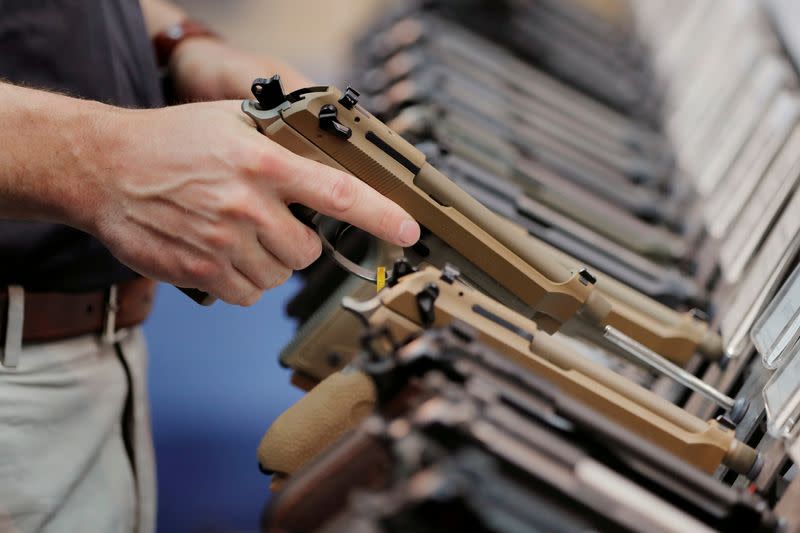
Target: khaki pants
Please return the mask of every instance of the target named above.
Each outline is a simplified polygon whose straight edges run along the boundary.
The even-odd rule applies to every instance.
[[[95,334],[57,342],[23,347],[18,369],[0,368],[0,532],[150,532],[154,530],[155,504],[155,474],[146,386],[147,351],[141,328],[135,328],[116,346],[103,344]]]

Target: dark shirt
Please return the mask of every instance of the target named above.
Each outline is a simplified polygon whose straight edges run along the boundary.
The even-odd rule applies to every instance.
[[[164,104],[152,47],[148,37],[138,0],[0,0],[0,79],[31,87],[55,90],[74,96],[126,107],[157,107]],[[0,286],[19,284],[32,291],[56,290],[65,291],[93,290],[135,277],[134,273],[122,265],[97,241],[85,233],[61,225],[0,220]]]

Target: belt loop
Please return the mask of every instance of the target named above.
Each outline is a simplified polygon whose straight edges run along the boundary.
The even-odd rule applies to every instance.
[[[119,302],[119,292],[118,285],[114,284],[109,288],[105,308],[105,316],[103,330],[101,339],[103,343],[111,345],[118,343],[126,337],[128,333],[127,329],[116,330],[116,324],[117,314],[120,309]]]
[[[118,288],[116,284],[109,288],[105,309],[105,314],[104,327],[102,337],[103,342],[110,344],[114,344],[116,341],[115,337],[116,321],[116,314],[119,309],[118,300]]]
[[[18,366],[22,350],[22,345],[25,301],[25,293],[23,287],[14,285],[8,287],[8,303],[5,342],[0,360],[3,366],[7,368],[14,368]]]

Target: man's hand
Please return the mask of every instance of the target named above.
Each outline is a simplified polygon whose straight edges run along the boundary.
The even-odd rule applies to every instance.
[[[291,215],[287,205],[296,202],[360,227],[385,240],[406,247],[419,238],[419,226],[403,210],[353,176],[296,155],[259,134],[241,110],[239,101],[193,104],[154,111],[119,111],[119,120],[114,126],[122,135],[103,166],[102,173],[92,178],[101,194],[89,230],[101,239],[120,260],[144,275],[180,286],[199,288],[233,304],[251,305],[258,300],[263,291],[284,282],[294,270],[305,268],[322,253],[318,235]]]
[[[251,97],[250,90],[253,79],[279,73],[286,91],[290,91],[313,85],[311,81],[291,67],[273,58],[251,54],[231,46],[222,41],[210,38],[199,37],[187,39],[175,49],[169,68],[177,97],[185,101],[207,101],[225,99],[237,99]]]
[[[191,104],[159,110],[129,110],[0,83],[0,200],[0,217],[67,224],[95,235],[123,262],[143,275],[185,287],[196,287],[228,302],[246,305],[254,303],[263,291],[283,282],[293,270],[303,268],[319,257],[321,245],[316,234],[292,216],[286,205],[298,203],[353,224],[395,244],[407,246],[419,239],[419,226],[402,209],[353,176],[296,155],[259,134],[237,101]]]

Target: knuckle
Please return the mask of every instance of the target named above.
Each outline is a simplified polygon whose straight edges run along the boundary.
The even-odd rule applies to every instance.
[[[250,162],[247,170],[250,176],[254,176],[261,180],[267,177],[272,184],[279,187],[286,184],[290,180],[292,173],[287,171],[287,163],[284,157],[280,156],[269,143],[265,143],[249,156]]]
[[[217,251],[226,252],[234,248],[237,241],[237,237],[236,232],[228,228],[221,226],[214,226],[207,232],[205,239],[207,244],[213,249]]]
[[[217,198],[218,208],[221,213],[225,215],[238,211],[241,207],[243,203],[247,201],[248,195],[246,189],[241,182],[235,182],[226,186],[225,190],[219,193]]]
[[[263,293],[262,289],[257,289],[243,295],[236,304],[246,307],[252,306],[257,303],[260,299]]]
[[[183,261],[182,269],[184,277],[192,281],[196,284],[206,286],[213,283],[218,279],[221,272],[220,266],[214,260],[199,258],[189,258]]]
[[[269,289],[274,288],[286,282],[290,278],[292,274],[292,270],[288,268],[282,267],[277,267],[271,272],[272,276],[268,283],[266,288]]]
[[[276,163],[273,151],[268,149],[265,145],[247,155],[248,163],[248,170],[254,175],[262,176],[265,174],[271,174],[275,167]]]
[[[349,211],[354,206],[357,199],[357,192],[356,185],[353,178],[348,175],[341,173],[337,173],[336,178],[334,178],[327,194],[327,202],[331,210],[337,213]]]
[[[222,214],[227,218],[239,221],[247,221],[255,223],[261,219],[257,203],[254,199],[253,193],[245,188],[240,188],[229,192],[223,200],[223,205],[221,209]]]
[[[277,279],[276,286],[278,285],[282,285],[283,284],[290,279],[293,273],[292,270],[287,268],[288,269],[281,269]]]
[[[300,270],[304,269],[316,261],[320,256],[322,252],[322,247],[320,239],[316,235],[309,231],[301,241],[301,245],[298,246],[299,252],[293,264],[289,266],[294,270]]]
[[[240,292],[236,291],[226,291],[221,295],[221,299],[227,303],[233,305],[241,306],[245,306],[245,297]]]
[[[256,178],[261,176],[272,166],[272,160],[270,151],[261,146],[247,144],[235,147],[230,156],[234,166],[241,174],[250,178]]]
[[[276,221],[276,217],[266,209],[253,205],[248,210],[246,216],[248,222],[254,226],[257,232],[263,232],[269,234],[278,231],[279,224]]]

